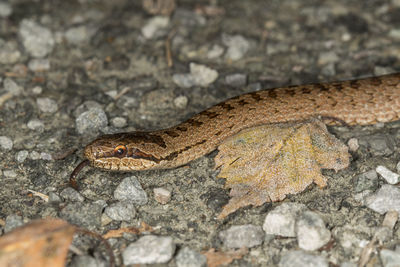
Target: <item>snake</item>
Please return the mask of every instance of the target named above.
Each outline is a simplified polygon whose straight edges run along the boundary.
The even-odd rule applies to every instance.
[[[102,169],[122,171],[131,171],[155,169],[165,169],[178,167],[209,153],[217,148],[223,141],[244,129],[256,126],[267,124],[302,121],[315,117],[326,118],[328,124],[334,124],[340,121],[348,125],[368,125],[380,122],[388,122],[400,119],[400,73],[342,81],[291,86],[262,90],[239,95],[211,107],[197,114],[185,121],[173,127],[152,131],[137,131],[103,135],[88,144],[84,149],[84,155],[86,159],[79,164],[72,173],[70,177],[71,184],[76,185],[76,177],[83,167],[89,165]]]

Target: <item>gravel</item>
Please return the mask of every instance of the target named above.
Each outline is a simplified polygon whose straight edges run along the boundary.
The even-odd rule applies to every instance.
[[[400,215],[400,189],[395,186],[385,184],[373,194],[366,197],[365,202],[366,206],[375,211],[381,214],[385,213],[392,210],[397,211]]]
[[[231,248],[237,248],[246,247],[251,248],[262,244],[264,237],[264,232],[260,226],[253,225],[247,224],[249,225],[242,225],[232,226],[228,229],[219,233],[219,237],[226,247]]]
[[[38,24],[34,20],[24,19],[21,23],[19,29],[19,35],[21,36],[22,42],[25,48],[30,55],[34,57],[41,58],[46,56],[52,52],[55,43],[52,32],[47,28]]]
[[[205,256],[187,247],[183,247],[183,248],[179,250],[177,254],[175,259],[177,267],[206,267],[207,265],[207,260]]]
[[[147,193],[144,191],[140,184],[136,176],[131,176],[123,179],[122,181],[115,190],[114,193],[114,198],[121,201],[129,201],[135,204],[140,205],[145,205],[148,201]]]
[[[15,215],[8,215],[5,220],[4,232],[7,233],[24,224],[23,220],[21,216],[17,215],[13,214]]]
[[[103,109],[99,108],[92,108],[85,112],[84,112],[77,117],[75,121],[76,127],[77,132],[80,134],[92,134],[97,132],[108,125],[108,121],[107,116]]]
[[[300,248],[306,250],[310,251],[319,249],[327,243],[328,243],[331,238],[330,230],[326,229],[324,221],[322,219],[317,213],[309,211],[304,211],[299,218],[296,223],[296,229],[298,244]]]
[[[282,256],[282,257],[278,265],[280,267],[296,267],[300,266],[315,267],[327,267],[329,266],[328,262],[324,257],[311,254],[308,253],[303,251],[291,251]]]
[[[52,99],[46,97],[44,98],[37,98],[36,102],[40,110],[41,111],[47,113],[54,113],[58,110],[58,106],[56,101]]]
[[[12,139],[6,136],[0,136],[0,147],[2,150],[9,151],[13,148],[13,143]]]
[[[129,221],[136,217],[136,211],[135,206],[131,203],[126,201],[124,202],[118,202],[106,207],[105,211],[104,211],[106,215],[110,217],[111,219],[119,221]]]
[[[391,171],[387,168],[384,166],[379,166],[376,168],[376,172],[385,179],[387,183],[392,184],[397,184],[399,181],[400,175]]]

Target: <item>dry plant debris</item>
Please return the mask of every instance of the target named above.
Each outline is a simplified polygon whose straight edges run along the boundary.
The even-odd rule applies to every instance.
[[[328,180],[321,174],[321,169],[332,169],[336,171],[345,168],[349,165],[349,155],[347,147],[327,131],[326,125],[317,120],[312,120],[307,122],[292,124],[294,123],[265,125],[247,129],[230,138],[218,147],[219,152],[215,159],[216,167],[222,169],[217,177],[227,179],[226,187],[231,189],[230,194],[231,198],[217,218],[222,219],[239,208],[250,205],[259,206],[266,202],[282,201],[288,194],[295,194],[303,191],[313,182],[322,188],[326,186]]]
[[[236,250],[231,250],[224,252],[220,251],[216,251],[214,250],[216,249],[212,248],[207,251],[203,253],[202,254],[206,256],[207,260],[207,263],[208,267],[216,267],[222,265],[226,265],[232,262],[232,261],[236,259],[240,259],[248,253],[248,249],[247,248],[243,248]]]

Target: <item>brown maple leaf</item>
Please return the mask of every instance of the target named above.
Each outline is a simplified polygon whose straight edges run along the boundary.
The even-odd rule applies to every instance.
[[[219,152],[215,159],[216,167],[221,169],[218,178],[227,178],[226,187],[231,189],[230,196],[232,197],[227,205],[223,209],[217,218],[221,219],[240,208],[248,205],[259,206],[266,202],[283,200],[287,194],[295,194],[301,192],[313,182],[322,188],[326,186],[327,180],[321,173],[321,168],[339,170],[345,168],[349,165],[349,155],[347,147],[327,131],[326,126],[318,120],[313,120],[308,122],[266,125],[246,129],[231,137],[218,147]]]

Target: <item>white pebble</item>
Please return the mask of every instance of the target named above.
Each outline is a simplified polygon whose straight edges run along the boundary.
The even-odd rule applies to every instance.
[[[26,159],[29,153],[27,150],[22,150],[18,152],[16,156],[16,158],[19,163],[23,163]]]
[[[349,138],[347,145],[348,143],[349,150],[353,152],[357,151],[359,147],[358,139],[356,138],[351,138],[350,140]]]
[[[13,145],[13,142],[9,137],[5,136],[0,136],[0,147],[4,150],[8,151],[12,149]]]
[[[163,204],[165,204],[170,200],[171,196],[171,191],[168,190],[164,188],[158,187],[160,188],[155,188],[153,189],[154,195],[155,200],[160,203]]]
[[[389,184],[396,184],[400,181],[399,180],[400,175],[391,171],[384,166],[379,166],[376,168],[376,172],[382,176]]]

